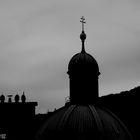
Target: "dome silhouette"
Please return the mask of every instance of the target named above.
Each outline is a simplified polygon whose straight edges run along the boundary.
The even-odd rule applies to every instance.
[[[86,71],[88,75],[89,71],[90,73],[93,72],[91,73],[97,75],[101,74],[99,72],[99,67],[97,62],[94,58],[94,57],[87,53],[86,54],[85,47],[85,41],[87,36],[86,35],[84,29],[84,25],[85,21],[83,20],[85,20],[83,16],[81,19],[82,25],[82,31],[80,35],[80,38],[82,43],[82,47],[81,52],[74,55],[71,59],[68,66],[68,72],[66,72],[70,75],[71,74],[80,74],[78,73],[82,74],[83,72],[85,73]]]
[[[78,53],[73,56],[70,61],[68,67],[68,74],[75,73],[81,73],[82,71],[84,72],[88,72],[86,71],[91,72],[94,74],[98,74],[97,75],[101,74],[99,72],[99,67],[97,62],[94,58],[94,57],[89,54],[85,52],[84,53],[80,52],[82,53]]]
[[[70,98],[69,102],[65,104],[65,106],[57,110],[48,118],[39,131],[37,135],[37,140],[45,140],[49,138],[53,140],[55,139],[66,140],[132,140],[132,138],[126,127],[124,125],[114,114],[100,105],[98,101],[99,97],[98,96],[98,85],[99,67],[97,61],[90,54],[86,53],[84,46],[84,42],[86,38],[84,31],[83,30],[80,37],[82,41],[82,48],[81,52],[73,56],[69,63],[68,67],[68,71],[70,82]],[[82,16],[81,21],[83,26],[85,20]]]
[[[131,136],[128,131],[120,120],[113,114],[108,110],[103,108],[96,107],[92,105],[83,106],[81,105],[71,105],[66,107],[61,108],[54,113],[46,122],[40,130],[38,136],[39,139],[43,140],[47,139],[47,137],[52,139],[58,139],[65,140],[63,139],[70,140],[132,140]]]

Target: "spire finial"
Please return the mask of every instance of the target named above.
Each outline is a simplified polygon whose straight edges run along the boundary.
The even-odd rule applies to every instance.
[[[86,35],[84,31],[84,24],[86,23],[85,20],[84,16],[82,16],[80,21],[82,24],[82,32],[80,36],[80,38],[82,42],[82,48],[81,53],[85,53],[85,49],[84,42],[86,38]]]

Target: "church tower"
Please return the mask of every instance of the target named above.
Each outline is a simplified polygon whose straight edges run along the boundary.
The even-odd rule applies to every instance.
[[[70,80],[70,102],[73,104],[93,104],[97,101],[98,95],[98,78],[99,74],[100,74],[98,65],[96,60],[89,54],[85,51],[85,43],[86,35],[84,29],[85,19],[86,18],[82,17],[80,22],[82,23],[82,33],[80,34],[80,38],[82,43],[82,47],[81,52],[74,55],[71,59],[68,66],[68,73]]]
[[[112,112],[96,103],[98,100],[98,78],[100,73],[98,65],[95,59],[89,54],[85,50],[85,44],[86,35],[84,31],[84,25],[85,21],[84,17],[81,18],[82,26],[82,32],[80,36],[82,43],[82,49],[80,53],[74,55],[71,59],[68,66],[68,73],[70,80],[70,102],[66,105],[53,112],[52,116],[49,117],[43,125],[38,132],[36,136],[37,140],[47,140],[45,139],[50,138],[53,140],[59,139],[64,140],[92,140],[90,139],[97,140],[133,140],[130,134],[127,129],[124,125]]]

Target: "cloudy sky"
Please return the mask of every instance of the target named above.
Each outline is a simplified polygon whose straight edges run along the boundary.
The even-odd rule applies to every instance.
[[[87,36],[86,45],[86,51],[95,57],[99,64],[101,74],[99,80],[100,96],[111,93],[116,93],[124,90],[128,90],[136,86],[139,86],[140,81],[139,77],[140,73],[140,1],[138,0],[62,0],[0,0],[0,93],[16,95],[17,91],[20,95],[25,90],[28,101],[38,101],[37,112],[45,112],[49,109],[50,110],[63,106],[65,102],[65,97],[69,96],[69,79],[67,73],[66,75],[68,63],[72,56],[81,50],[81,43],[79,37],[81,30],[80,18],[84,15],[87,21],[85,28]]]

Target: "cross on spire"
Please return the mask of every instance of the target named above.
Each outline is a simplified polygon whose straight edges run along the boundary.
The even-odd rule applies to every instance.
[[[84,25],[86,22],[84,16],[82,16],[80,21],[82,24],[82,31],[84,31]]]

